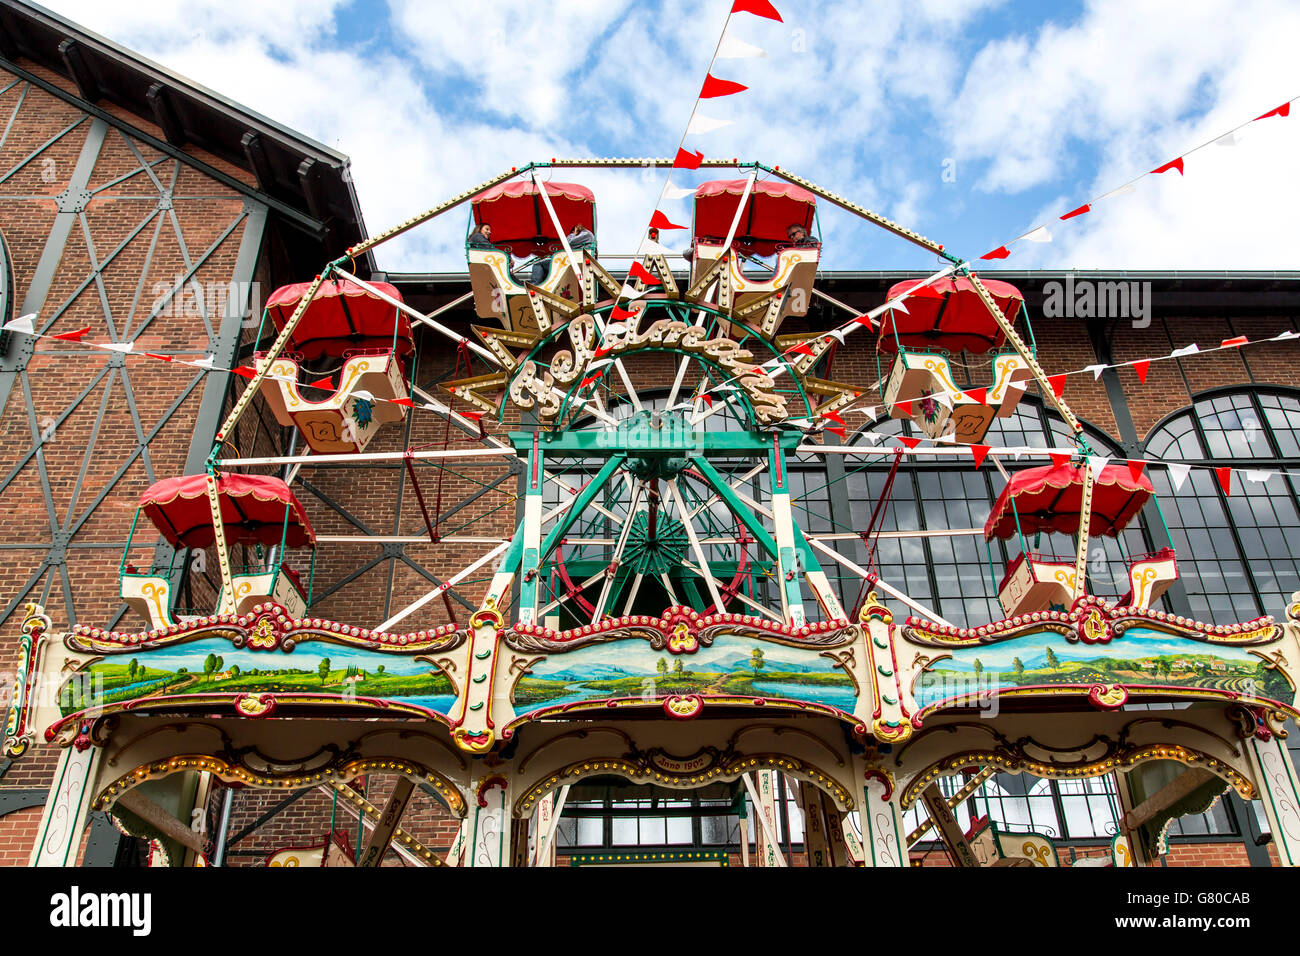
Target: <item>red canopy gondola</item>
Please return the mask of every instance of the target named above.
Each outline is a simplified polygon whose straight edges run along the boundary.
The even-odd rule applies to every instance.
[[[414,351],[410,318],[394,306],[350,281],[333,279],[322,283],[291,336],[290,347],[308,360],[341,356],[347,351],[362,349],[386,349],[394,346],[394,326],[396,322],[396,354],[403,359]],[[266,305],[278,330],[283,330],[312,283],[305,282],[280,287],[270,296]],[[368,284],[401,302],[400,292],[391,284],[376,282]]]
[[[945,278],[920,288],[904,300],[905,311],[891,308],[883,316],[877,351],[891,354],[897,352],[900,343],[904,349],[942,349],[952,353],[963,351],[981,354],[1004,346],[1006,337],[968,278]],[[1014,285],[994,280],[981,281],[1009,321],[1014,324],[1023,306],[1023,295]],[[921,280],[908,280],[893,285],[887,295],[891,300],[921,285]]]
[[[279,545],[283,533],[286,547],[315,546],[315,534],[301,505],[284,481],[273,476],[224,474],[217,478],[225,537],[228,545],[260,543],[264,545]],[[149,487],[140,498],[139,505],[165,538],[175,547],[202,548],[211,545],[215,539],[204,474],[163,479]]]
[[[749,255],[772,256],[778,246],[789,244],[787,228],[794,223],[811,232],[815,216],[815,195],[798,186],[780,181],[756,181],[739,222],[733,244],[736,249]],[[695,239],[712,238],[722,241],[728,235],[741,197],[745,192],[746,179],[704,182],[696,189],[693,228]]]
[[[474,223],[491,225],[490,242],[496,247],[508,249],[515,258],[546,254],[559,247],[559,237],[541,194],[533,181],[513,181],[491,188],[473,201],[472,212]],[[559,222],[566,234],[579,223],[595,234],[595,199],[591,190],[581,185],[559,182],[548,182],[543,185]]]
[[[1017,514],[1020,529],[1025,535],[1046,532],[1074,534],[1079,530],[1083,480],[1085,465],[1067,463],[1029,468],[1014,474],[995,503],[985,526],[985,538],[1011,538],[1017,534]],[[1089,535],[1117,536],[1137,514],[1154,492],[1150,479],[1143,473],[1135,481],[1127,464],[1111,464],[1104,467],[1094,480]]]

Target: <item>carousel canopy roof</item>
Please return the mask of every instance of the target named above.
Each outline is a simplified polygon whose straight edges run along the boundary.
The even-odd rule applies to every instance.
[[[968,278],[962,277],[957,279],[946,278],[925,286],[915,279],[897,283],[889,289],[888,298],[893,299],[916,287],[918,290],[905,300],[906,313],[900,309],[889,309],[883,317],[878,343],[878,351],[891,354],[897,352],[900,344],[905,349],[942,349],[953,353],[964,351],[981,354],[1005,345],[1005,336]],[[1010,323],[1015,323],[1023,305],[1023,295],[1014,285],[996,280],[981,280]]]
[[[813,194],[795,184],[776,181],[756,181],[741,217],[733,244],[740,251],[751,255],[771,256],[779,246],[788,244],[787,229],[796,223],[811,232],[815,216],[816,200]],[[723,240],[728,234],[747,181],[746,179],[707,181],[696,188],[693,233],[696,239],[710,237]]]
[[[508,249],[515,258],[545,254],[559,247],[560,241],[545,203],[535,183],[531,181],[513,181],[496,186],[480,195],[472,204],[472,213],[475,224],[489,224],[492,230],[490,241],[495,246]],[[557,219],[567,234],[578,223],[595,233],[595,199],[591,189],[577,184],[558,182],[543,183]]]
[[[995,503],[985,526],[985,538],[1011,538],[1017,534],[1016,514],[1023,534],[1047,532],[1074,534],[1079,531],[1084,470],[1087,465],[1067,463],[1026,469],[1014,474]],[[1108,464],[1094,479],[1089,534],[1115,536],[1127,526],[1154,492],[1150,479],[1143,473],[1135,481],[1127,464]]]
[[[414,350],[411,324],[408,316],[386,301],[348,280],[331,279],[322,283],[291,336],[290,347],[308,360],[340,356],[347,351],[361,349],[384,349],[394,347],[394,324],[397,330],[395,349],[399,357],[409,356]],[[310,281],[283,286],[273,292],[266,304],[277,329],[282,331],[311,285]],[[401,293],[391,284],[376,282],[370,285],[401,302]]]
[[[275,545],[279,543],[286,523],[285,544],[289,547],[315,546],[315,535],[303,507],[283,480],[272,476],[233,474],[223,474],[217,478],[225,536],[228,544],[252,544]],[[206,487],[206,474],[166,478],[150,486],[141,497],[139,505],[165,538],[175,547],[200,548],[213,544],[215,537]]]

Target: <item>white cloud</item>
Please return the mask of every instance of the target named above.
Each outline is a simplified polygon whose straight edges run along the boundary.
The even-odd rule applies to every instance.
[[[1008,224],[1009,236],[1059,215],[1273,107],[1300,91],[1291,38],[1300,34],[1300,9],[1292,3],[1257,0],[1225,6],[1208,2],[1183,3],[1173,12],[1166,4],[1094,0],[1077,23],[1066,28],[1047,25],[1031,40],[1020,36],[989,44],[977,55],[945,120],[954,150],[964,160],[988,162],[980,188],[1010,194],[1038,185],[1071,182],[1096,161],[1096,170],[1027,223]],[[1294,268],[1296,245],[1292,224],[1300,212],[1300,198],[1289,185],[1300,140],[1300,124],[1280,119],[1272,127],[1255,127],[1239,147],[1201,150],[1187,160],[1187,176],[1170,173],[1144,180],[1133,194],[1095,205],[1093,213],[1058,225],[1054,244],[1019,248],[1008,265],[1095,268]]]
[[[1176,153],[1298,91],[1289,39],[1300,34],[1300,13],[1284,0],[1251,0],[1233,6],[1190,0],[1173,12],[1164,4],[1094,0],[1073,25],[1029,24],[1026,32],[986,42],[972,54],[973,39],[988,35],[980,18],[1010,19],[994,2],[881,0],[866,15],[859,3],[779,0],[784,24],[743,15],[732,18],[731,35],[767,50],[767,58],[719,61],[714,74],[749,85],[742,95],[706,102],[705,113],[734,125],[686,139],[688,148],[780,165],[941,241],[964,228],[979,195],[965,192],[968,181],[1008,197],[1006,239]],[[53,0],[58,12],[285,125],[350,155],[360,202],[372,234],[512,166],[556,156],[672,156],[686,123],[726,9],[680,0],[652,4],[588,0],[560,3],[435,4],[391,0],[389,22],[361,23],[343,0],[288,0],[274,5],[230,2],[140,3],[133,0]],[[1269,187],[1286,182],[1282,165],[1294,152],[1298,115],[1261,138],[1189,166],[1186,182],[1162,182],[1054,231],[1055,243],[1030,247],[1006,265],[1181,266],[1222,258],[1238,265],[1285,265],[1296,200]],[[556,170],[555,178],[583,180],[598,194],[602,251],[632,249],[646,222],[665,171]],[[380,266],[396,271],[452,270],[460,263],[465,211],[458,210],[377,250]],[[824,204],[827,265],[857,268],[896,264],[899,242]],[[1033,218],[1021,191],[1048,184],[1062,199]],[[950,155],[961,165],[961,187],[941,183],[942,163]],[[676,185],[690,186],[714,175],[677,173]],[[675,218],[689,217],[689,201],[668,204]]]

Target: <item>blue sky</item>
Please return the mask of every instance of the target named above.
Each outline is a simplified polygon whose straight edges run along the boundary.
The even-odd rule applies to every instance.
[[[785,23],[735,15],[728,34],[767,51],[767,57],[718,61],[714,74],[749,85],[747,93],[704,103],[702,112],[733,125],[687,139],[688,148],[783,166],[973,258],[1047,221],[1054,241],[1021,245],[1003,267],[1292,269],[1300,263],[1300,193],[1293,174],[1300,147],[1300,113],[1251,126],[1236,147],[1213,146],[1188,159],[1186,176],[1148,177],[1135,192],[1066,224],[1054,217],[1300,93],[1299,6],[1291,0],[1021,2],[990,0],[878,0],[872,3],[775,0]],[[511,166],[556,156],[666,156],[674,154],[731,0],[500,0],[491,4],[374,0],[282,0],[274,5],[230,0],[52,0],[53,10],[283,124],[350,154],[363,213],[373,233]],[[597,192],[602,251],[631,251],[655,204],[660,172],[570,172]],[[934,258],[828,207],[821,216],[827,266],[844,269],[928,268]],[[380,266],[399,272],[456,268],[465,217],[455,215],[378,250]],[[690,221],[686,200],[662,207],[676,222]],[[710,177],[678,173],[678,187]]]

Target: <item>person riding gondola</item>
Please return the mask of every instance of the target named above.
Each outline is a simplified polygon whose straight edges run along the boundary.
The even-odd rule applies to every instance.
[[[792,223],[785,229],[788,241],[785,247],[812,248],[820,248],[821,244],[820,240],[810,236],[806,228],[798,223]]]
[[[491,228],[490,224],[484,223],[475,227],[468,238],[467,245],[472,248],[496,248],[491,241]]]
[[[570,249],[575,251],[595,248],[596,240],[593,232],[580,223],[575,223],[567,237]],[[534,285],[539,285],[545,280],[550,260],[549,256],[535,258],[531,267],[529,282]]]

